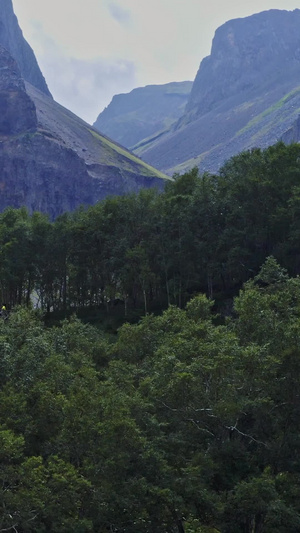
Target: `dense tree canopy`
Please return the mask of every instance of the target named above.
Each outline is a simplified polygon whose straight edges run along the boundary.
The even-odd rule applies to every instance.
[[[300,271],[298,241],[300,224],[299,193],[300,146],[279,144],[272,148],[243,153],[228,162],[218,176],[200,175],[196,169],[170,182],[162,195],[150,189],[135,195],[109,199],[93,207],[61,216],[53,223],[38,212],[30,216],[25,209],[8,209],[0,215],[0,244],[1,298],[11,312],[0,319],[0,530],[21,533],[94,533],[297,533],[300,529]],[[64,320],[49,323],[49,317],[60,313]],[[95,324],[79,319],[86,311]],[[116,333],[117,318],[123,323]]]
[[[212,311],[213,302],[202,295],[193,298],[183,310],[171,305],[161,316],[147,315],[137,325],[123,324],[114,343],[108,340],[97,329],[72,317],[56,327],[46,328],[38,312],[19,308],[0,324],[1,357],[0,424],[1,530],[24,532],[90,532],[166,533],[298,532],[300,527],[300,403],[300,279],[289,277],[273,258],[269,257],[256,277],[246,283],[234,305],[235,316],[222,325]]]
[[[298,243],[300,223],[299,192],[300,166],[300,146],[296,144],[288,146],[280,143],[265,150],[255,149],[236,156],[226,163],[218,175],[200,174],[196,168],[168,183],[163,194],[153,190],[144,190],[136,195],[110,198],[92,207],[61,216],[53,224],[41,213],[29,215],[25,209],[8,209],[0,215],[0,298],[10,308],[17,304],[29,304],[30,298],[45,310],[68,310],[101,307],[109,313],[117,299],[123,306],[123,314],[129,316],[131,311],[140,316],[156,309],[162,309],[172,304],[183,308],[193,295],[202,292],[222,303],[237,294],[243,283],[256,274],[260,266],[268,255],[273,255],[293,275],[300,273],[300,259]]]

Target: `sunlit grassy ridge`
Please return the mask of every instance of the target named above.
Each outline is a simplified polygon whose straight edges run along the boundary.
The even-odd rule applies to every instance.
[[[136,156],[119,145],[114,143],[107,138],[98,133],[91,129],[90,128],[90,133],[97,139],[99,140],[114,151],[130,160],[141,167],[141,173],[147,175],[156,176],[163,179],[170,179],[170,177],[159,171],[150,165],[144,162]]]

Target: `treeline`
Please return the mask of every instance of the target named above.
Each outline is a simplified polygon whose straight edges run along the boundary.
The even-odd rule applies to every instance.
[[[249,277],[255,275],[266,257],[271,254],[294,276],[300,272],[299,236],[300,232],[300,146],[296,144],[288,146],[280,143],[265,150],[255,149],[232,158],[221,170],[219,175],[200,174],[195,169],[167,184],[164,192],[160,194],[154,190],[145,190],[136,195],[110,198],[92,207],[61,216],[53,222],[39,212],[30,216],[25,209],[8,209],[0,215],[0,298],[10,309],[18,304],[29,304],[31,299],[45,310],[66,310],[102,306],[110,308],[117,299],[124,304],[124,313],[137,308],[141,314],[158,309],[166,308],[171,304],[183,307],[193,295],[201,292],[222,302],[232,297]]]
[[[300,278],[292,278],[270,257],[255,278],[247,283],[235,301],[234,316],[219,326],[211,313],[212,301],[201,295],[191,299],[185,310],[172,306],[159,316],[147,315],[136,325],[122,325],[115,343],[111,344],[94,328],[75,319],[63,322],[60,327],[46,328],[35,312],[21,308],[12,312],[8,320],[0,322],[0,530],[22,533],[118,533],[299,533],[300,524]]]

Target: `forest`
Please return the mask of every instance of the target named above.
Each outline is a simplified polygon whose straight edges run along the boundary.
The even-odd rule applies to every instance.
[[[300,145],[279,143],[264,150],[254,149],[231,158],[217,175],[202,174],[196,168],[168,183],[163,193],[147,189],[136,195],[109,198],[97,205],[59,216],[53,223],[42,213],[29,214],[25,209],[8,209],[0,215],[0,295],[9,312],[0,318],[0,455],[1,503],[0,530],[21,533],[110,533],[296,533],[300,531],[300,253]]]
[[[0,298],[9,309],[24,304],[28,306],[33,296],[36,305],[48,312],[100,311],[113,312],[113,307],[123,307],[122,314],[140,316],[175,305],[182,309],[193,295],[204,293],[221,307],[228,306],[245,281],[256,274],[266,258],[272,254],[293,277],[300,272],[299,234],[300,228],[300,146],[280,143],[265,150],[256,149],[236,155],[225,164],[218,175],[200,174],[197,168],[168,182],[162,194],[154,189],[143,190],[137,195],[111,197],[91,207],[79,209],[73,213],[64,213],[53,222],[37,211],[30,216],[25,208],[17,209],[9,208],[0,214]]]

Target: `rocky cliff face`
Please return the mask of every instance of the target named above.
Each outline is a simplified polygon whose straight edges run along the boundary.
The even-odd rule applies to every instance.
[[[33,131],[37,125],[37,118],[35,106],[25,90],[25,85],[16,62],[4,47],[0,46],[0,136],[15,135],[27,131]]]
[[[21,72],[23,78],[41,91],[51,97],[50,93],[44,78],[40,70],[34,54],[30,46],[24,38],[13,10],[12,0],[0,0],[0,44],[9,51],[16,61]]]
[[[229,21],[217,30],[212,45],[211,55],[203,60],[198,71],[185,112],[171,132],[141,148],[138,153],[147,161],[170,174],[187,170],[196,164],[202,170],[216,171],[229,157],[243,150],[256,146],[265,147],[278,141],[291,126],[298,116],[300,105],[300,9],[292,11],[269,10],[246,18]]]
[[[300,141],[300,116],[299,114],[297,118],[290,126],[287,131],[285,131],[281,138],[282,141],[287,144],[296,143]],[[298,111],[299,113],[299,108]]]
[[[231,20],[216,30],[212,45],[211,55],[203,60],[195,79],[187,107],[187,113],[192,111],[197,115],[204,114],[220,103],[232,96],[245,99],[256,94],[260,95],[262,88],[271,88],[274,83],[283,82],[287,72],[290,81],[299,82],[300,53],[300,10],[298,9],[292,12],[276,10],[267,11],[242,19]]]
[[[17,207],[26,206],[30,212],[37,210],[49,214],[52,219],[66,211],[71,211],[80,205],[90,205],[111,194],[121,194],[136,191],[143,187],[163,186],[165,176],[144,163],[132,154],[97,131],[29,83],[24,81],[16,62],[5,48],[0,48],[0,211],[8,206]]]
[[[144,87],[135,89],[127,94],[116,95],[108,106],[98,117],[94,125],[98,130],[104,133],[128,148],[134,149],[134,145],[142,143],[143,140],[151,136],[156,137],[166,130],[182,116],[192,87],[192,82],[187,81],[185,82],[176,82],[163,85],[151,85]]]

